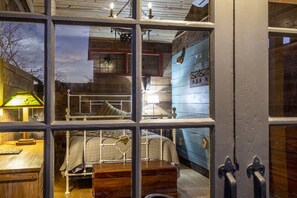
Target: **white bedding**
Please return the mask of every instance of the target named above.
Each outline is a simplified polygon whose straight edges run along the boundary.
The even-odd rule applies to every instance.
[[[88,130],[87,134],[86,149],[86,159],[84,162],[83,151],[83,132],[71,132],[72,135],[70,139],[69,162],[69,168],[70,172],[77,172],[83,169],[84,165],[89,165],[99,162],[100,142],[99,132],[95,131],[89,132]],[[102,150],[102,159],[107,160],[119,160],[124,158],[120,151],[124,152],[128,151],[126,158],[131,159],[131,151],[132,147],[131,132],[125,131],[126,135],[119,142],[119,137],[122,136],[123,130],[109,130],[103,132],[102,143],[113,143],[117,142],[115,146],[104,146]],[[162,154],[164,160],[171,162],[179,166],[179,161],[175,146],[171,140],[163,136],[162,140],[163,144],[162,143],[163,150]],[[149,149],[148,155],[149,159],[160,159],[160,136],[157,134],[148,131]],[[145,158],[146,149],[145,145],[141,145],[141,150],[142,158]],[[65,159],[60,169],[63,176],[66,168],[66,162]],[[142,132],[141,142],[142,140],[143,144],[146,140],[145,132]]]

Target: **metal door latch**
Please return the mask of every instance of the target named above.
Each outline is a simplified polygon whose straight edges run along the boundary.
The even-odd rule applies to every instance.
[[[266,198],[266,182],[264,177],[263,177],[265,173],[265,167],[262,163],[261,165],[259,158],[256,156],[254,156],[253,161],[253,163],[248,166],[247,169],[247,174],[249,178],[253,175],[254,177],[254,197],[257,198]]]
[[[236,180],[234,176],[234,173],[237,169],[233,162],[232,161],[228,155],[225,160],[225,163],[220,166],[218,170],[218,174],[220,178],[225,177],[224,192],[224,197],[227,198],[236,198],[237,196],[237,184]]]

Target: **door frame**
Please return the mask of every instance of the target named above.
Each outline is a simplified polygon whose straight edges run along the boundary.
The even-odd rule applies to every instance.
[[[235,66],[234,68],[235,76],[235,147],[236,159],[240,166],[236,174],[238,192],[237,197],[248,197],[254,194],[253,177],[249,178],[247,175],[247,166],[253,162],[254,156],[257,156],[264,165],[266,170],[269,170],[269,130],[268,125],[269,109],[268,66],[268,1],[249,0],[251,1],[237,0],[235,3],[235,61],[234,59]],[[264,177],[266,181],[267,197],[269,197],[269,171],[266,171]]]

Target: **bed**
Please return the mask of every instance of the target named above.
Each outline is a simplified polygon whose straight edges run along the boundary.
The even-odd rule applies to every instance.
[[[123,129],[119,130],[111,130],[77,131],[66,131],[66,150],[65,159],[60,169],[62,175],[66,177],[66,194],[70,194],[69,187],[69,177],[84,177],[92,174],[90,169],[94,163],[106,163],[131,161],[132,137],[132,131]],[[66,111],[66,121],[77,120],[83,120],[85,121],[90,119],[95,120],[100,119],[121,119],[130,118],[130,113],[123,110],[124,106],[130,108],[131,104],[130,96],[124,95],[72,95],[68,89],[67,97],[68,105]],[[158,159],[167,161],[172,163],[178,167],[179,163],[175,145],[175,129],[172,130],[173,137],[173,141],[162,135],[163,131],[161,128],[158,134],[148,130],[141,130],[141,154],[142,160],[154,160]],[[78,107],[73,107],[72,102],[75,102]],[[76,100],[72,98],[76,96]],[[72,110],[76,108],[76,112]]]

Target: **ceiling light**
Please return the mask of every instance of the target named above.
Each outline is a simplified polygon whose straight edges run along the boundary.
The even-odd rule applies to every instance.
[[[110,16],[108,17],[113,17],[113,15],[114,3],[112,3],[114,2],[110,3]]]
[[[149,19],[153,18],[152,11],[152,4],[150,1],[148,4],[149,12],[148,17]]]

